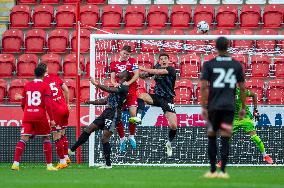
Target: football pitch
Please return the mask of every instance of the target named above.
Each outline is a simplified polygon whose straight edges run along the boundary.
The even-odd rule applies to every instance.
[[[95,167],[90,168],[85,164],[82,165],[72,164],[66,169],[54,172],[46,171],[45,165],[28,163],[22,164],[20,171],[14,171],[10,170],[10,164],[0,164],[0,185],[4,188],[16,188],[20,187],[27,188],[70,188],[74,187],[87,188],[137,188],[169,188],[175,187],[178,188],[184,187],[203,188],[251,188],[284,188],[284,167],[228,167],[227,171],[231,175],[230,179],[206,179],[201,176],[208,170],[208,167],[132,167],[114,166],[113,169],[99,169]]]

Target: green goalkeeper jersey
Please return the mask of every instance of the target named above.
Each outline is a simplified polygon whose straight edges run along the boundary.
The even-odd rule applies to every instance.
[[[240,89],[238,88],[236,88],[236,95],[235,106],[235,110],[234,119],[237,120],[239,119],[239,111],[241,110],[242,104],[240,94]],[[245,118],[253,119],[253,116],[248,106],[246,106],[246,113]],[[245,90],[245,93],[246,97],[250,96],[251,94],[249,90]]]

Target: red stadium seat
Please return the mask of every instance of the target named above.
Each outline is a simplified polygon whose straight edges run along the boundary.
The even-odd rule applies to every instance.
[[[267,56],[255,55],[251,57],[251,69],[252,77],[262,78],[267,77],[269,76],[269,72],[270,60]]]
[[[62,60],[60,55],[56,54],[46,54],[41,57],[41,62],[47,64],[48,68],[48,73],[52,75],[57,75],[60,71],[61,73],[61,64]]]
[[[127,45],[131,46],[132,52],[136,51],[137,43],[137,39],[136,41],[130,40],[118,40],[117,43],[118,51],[122,51],[120,50],[124,47],[123,46]],[[126,29],[119,31],[118,34],[125,34],[132,35],[136,35],[138,34],[136,30],[126,28]]]
[[[274,56],[274,64],[275,74],[276,78],[284,78],[284,56]]]
[[[13,74],[13,73],[15,70],[15,57],[13,55],[9,54],[0,54],[0,77],[3,78],[11,78]]]
[[[138,94],[145,93],[147,93],[146,82],[142,79],[138,79],[137,81],[138,85],[137,83],[138,87],[137,89],[138,93]]]
[[[80,87],[80,101],[83,102],[86,100],[89,100],[90,96],[90,82],[87,78],[86,80],[81,80]]]
[[[67,30],[61,29],[54,29],[56,30],[52,30],[49,34],[48,41],[48,46],[49,50],[47,51],[54,53],[65,53],[67,49],[66,49],[69,45],[69,34]]]
[[[206,40],[187,40],[186,43],[186,51],[191,52],[201,53],[205,53],[206,49],[205,50]],[[198,32],[196,28],[192,30],[191,30],[186,34],[190,35],[202,35],[202,34]]]
[[[13,103],[19,103],[22,101],[20,100],[16,100],[15,98],[15,94],[22,94],[22,93],[24,89],[25,84],[29,81],[25,79],[15,79],[11,81],[8,93],[9,99],[10,102]]]
[[[52,27],[52,23],[54,19],[54,8],[52,6],[48,5],[39,5],[34,8],[34,12],[32,18],[33,16],[33,23],[34,21],[33,27],[38,28],[48,28]]]
[[[231,34],[230,30],[222,29],[218,29],[211,31],[210,34],[215,35],[230,35]],[[214,48],[216,44],[215,41],[216,40],[211,40],[210,42],[209,40],[209,44],[213,46]]]
[[[80,32],[80,53],[87,53],[89,51],[90,47],[90,38],[91,32],[89,30],[85,29],[81,29]],[[72,48],[72,52],[76,52],[77,51],[76,44],[76,32],[75,30],[72,34],[71,42]]]
[[[71,79],[65,79],[64,82],[68,88],[69,90],[69,102],[72,102],[70,103],[74,102],[76,94],[75,95],[76,84],[75,80]]]
[[[120,25],[122,18],[122,7],[118,5],[107,5],[103,7],[103,10],[101,18],[102,23],[102,27],[114,29],[117,29],[121,27]]]
[[[257,40],[256,42],[256,46],[258,49],[262,49],[260,51],[274,50],[276,46],[276,41],[274,40]],[[262,35],[278,35],[277,31],[270,29],[263,29],[259,31],[255,34]]]
[[[97,40],[96,43],[96,50],[100,52],[110,52],[112,51],[115,44],[115,41],[113,40]],[[105,32],[104,32],[100,30],[96,31],[95,34],[111,34],[116,33],[112,30],[108,29],[103,29]],[[108,33],[105,33],[106,31]]]
[[[193,19],[195,28],[199,22],[202,21],[206,21],[209,25],[210,27],[212,23],[213,22],[215,13],[214,6],[210,5],[197,5],[195,9],[195,10]]]
[[[102,91],[102,90],[97,88],[96,92],[98,92],[96,94],[97,98],[104,98],[108,96],[110,94],[108,92]],[[113,86],[111,83],[110,79],[104,79],[103,82],[104,85],[109,86]]]
[[[141,43],[141,51],[144,52],[149,52],[156,53],[160,51],[161,46],[150,44],[148,43],[152,41],[146,40],[142,40]],[[144,30],[140,33],[143,35],[159,35],[162,33],[158,30],[156,29],[152,29],[150,28],[145,30]],[[160,40],[156,40],[151,42],[154,42],[155,44],[157,43],[162,44],[162,41]]]
[[[174,28],[185,29],[189,27],[189,23],[191,19],[192,11],[191,7],[188,5],[173,5],[170,19],[171,21],[171,27]]]
[[[238,61],[242,64],[244,74],[246,72],[248,65],[248,59],[247,55],[241,54],[232,54],[232,55],[231,57]]]
[[[154,67],[154,63],[155,61],[154,56],[150,54],[146,54],[142,53],[143,54],[139,54],[136,58],[139,66],[148,68],[152,68]]]
[[[56,16],[55,14],[56,26],[59,28],[73,28],[76,21],[75,19],[76,15],[75,7],[72,5],[60,5],[62,6],[58,6]]]
[[[183,48],[183,44],[184,44],[183,40],[166,40],[165,39],[164,44],[169,44],[170,47],[164,47],[164,51],[167,52],[181,52]],[[178,29],[171,29],[166,31],[165,30],[165,35],[184,35],[184,32],[182,30]],[[169,45],[164,45],[167,46]]]
[[[275,5],[266,5],[264,9],[263,18],[264,25],[262,26],[265,28],[281,28],[283,20],[284,11],[284,7],[281,5],[277,5],[273,4]]]
[[[102,55],[96,54],[95,61],[95,77],[98,78],[106,78],[106,74],[108,70],[108,56],[105,54],[100,54]],[[87,58],[86,69],[86,76],[89,77],[90,75],[90,57]]]
[[[183,78],[197,78],[199,77],[201,61],[199,56],[198,55],[190,54],[185,54],[180,57],[181,62],[180,65],[180,77]]]
[[[187,79],[180,79],[182,80],[177,80],[175,86],[175,91],[176,95],[174,99],[174,103],[177,104],[188,104],[192,103],[192,99],[194,86],[193,85],[191,81]]]
[[[252,5],[243,5],[241,10],[240,17],[240,23],[241,23],[240,27],[245,28],[258,28],[259,26],[259,22],[261,18],[261,9],[259,5],[255,5],[251,4]]]
[[[144,26],[145,16],[145,7],[142,5],[129,5],[131,6],[127,6],[125,14],[125,27],[127,28],[136,29],[140,29]]]
[[[24,33],[20,30],[16,29],[9,29],[4,32],[2,36],[2,49],[3,47],[2,53],[19,53],[21,52],[21,48],[23,44],[24,37]]]
[[[10,23],[11,23],[10,27],[13,28],[27,28],[29,27],[29,23],[31,18],[31,10],[30,6],[26,5],[15,5],[12,9],[11,13],[10,14]]]
[[[277,46],[282,49],[283,52],[284,48],[284,40],[280,40],[279,39],[278,44]],[[284,30],[279,33],[280,35],[284,35]]]
[[[271,80],[268,82],[267,95],[268,103],[271,104],[284,104],[284,80],[282,79],[273,79],[275,80]]]
[[[83,1],[81,0],[63,0],[63,4],[73,4],[80,3]]]
[[[86,0],[87,3],[94,4],[105,4],[106,2],[106,0]]]
[[[77,65],[77,59],[76,54],[69,54],[64,57],[63,68],[63,74],[65,78],[69,78],[74,77],[77,75],[76,69]],[[81,71],[84,71],[84,56],[82,55],[80,55],[80,67]]]
[[[37,2],[37,0],[17,0],[17,3],[20,4],[36,4]]]
[[[264,91],[264,81],[259,79],[251,78],[253,79],[247,80],[246,80],[245,84],[247,89],[248,89],[257,95],[257,102],[258,104],[262,104],[263,103]],[[254,103],[253,102],[253,99],[251,97],[247,97],[247,98],[246,102],[250,104]]]
[[[96,27],[100,17],[99,7],[98,6],[89,4],[89,5],[82,6],[80,10],[80,19],[82,26],[82,27],[89,28],[86,26]]]
[[[60,2],[60,0],[41,0],[41,3],[44,4],[59,4]]]
[[[34,29],[27,31],[25,41],[25,48],[26,48],[25,52],[28,53],[42,53],[44,52],[44,48],[46,45],[46,32],[44,30],[40,29]]]
[[[7,93],[7,81],[2,79],[0,79],[0,103],[2,103],[3,102],[5,97],[6,97]]]
[[[111,63],[115,61],[119,61],[120,59],[120,53],[115,53],[113,54],[112,54],[110,62],[111,62]],[[110,54],[109,53],[109,55],[110,55]]]
[[[253,44],[253,41],[251,40],[234,40],[233,43],[233,47],[238,48],[252,48]],[[253,35],[253,31],[248,29],[239,29],[241,30],[237,30],[235,33],[235,35]]]
[[[164,5],[150,5],[148,12],[147,20],[148,22],[148,27],[153,28],[159,28],[157,29],[165,28],[168,21],[168,6]]]
[[[195,103],[197,104],[201,104],[201,91],[200,93],[201,87],[201,82],[198,82],[197,85],[195,93],[195,100],[196,98]],[[206,98],[206,102],[208,97],[208,95]],[[208,86],[206,89],[208,90]]]
[[[36,67],[38,63],[38,56],[34,54],[23,54],[19,56],[17,66],[17,76],[19,77],[26,78],[30,78],[34,77],[34,70]]]
[[[231,29],[235,28],[235,23],[237,22],[238,14],[238,7],[235,5],[221,5],[223,6],[219,6],[218,11],[216,16],[217,26],[219,28],[226,28]]]
[[[203,61],[201,61],[201,67],[202,67],[204,62],[208,61],[218,56],[218,54],[206,54],[205,56],[204,54]]]

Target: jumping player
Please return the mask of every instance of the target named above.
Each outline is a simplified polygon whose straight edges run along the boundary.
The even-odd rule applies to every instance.
[[[115,88],[119,86],[118,80],[119,82],[118,74],[123,71],[126,70],[131,73],[132,79],[124,83],[125,85],[129,86],[129,93],[127,97],[126,106],[129,109],[130,117],[135,117],[137,112],[137,80],[139,77],[139,71],[137,63],[135,59],[130,57],[131,51],[131,47],[127,45],[125,45],[122,49],[120,53],[120,59],[117,61],[115,61],[110,64],[111,78],[111,82]],[[120,152],[125,152],[126,148],[126,145],[127,141],[125,137],[123,124],[122,125],[122,121],[120,122],[119,122],[116,129],[118,134],[120,138]],[[136,128],[136,124],[131,122],[129,122],[129,141],[132,147],[132,149],[136,149],[136,141],[134,137]]]
[[[204,174],[204,177],[209,178],[229,178],[229,175],[225,171],[225,167],[228,159],[229,151],[229,141],[232,134],[232,126],[234,117],[236,84],[238,83],[240,87],[240,98],[242,102],[242,106],[239,111],[240,115],[239,118],[243,120],[245,113],[245,91],[243,70],[240,62],[236,61],[229,56],[228,55],[227,51],[229,43],[228,39],[224,37],[219,37],[216,41],[216,45],[219,55],[211,60],[204,63],[201,76],[201,95],[202,113],[203,117],[207,122],[208,148],[208,154],[210,162],[210,172]],[[218,130],[220,130],[221,142],[221,147],[220,151],[222,164],[220,173],[216,174],[216,157],[217,153],[216,134]],[[209,97],[208,95],[207,86],[209,82]],[[207,95],[208,97],[208,105],[206,101]]]
[[[175,68],[171,66],[171,62],[170,62],[168,54],[159,54],[159,64],[156,65],[154,69],[148,69],[143,67],[139,67],[141,74],[141,78],[144,78],[154,76],[156,84],[154,88],[154,94],[142,93],[138,96],[138,108],[137,117],[131,117],[129,121],[137,123],[141,123],[142,114],[144,110],[145,106],[145,102],[150,105],[161,107],[169,123],[170,127],[168,138],[168,140],[166,144],[167,154],[170,158],[172,155],[172,148],[171,143],[175,137],[177,132],[177,119],[175,109],[173,102],[173,99],[175,95],[175,90],[174,92],[176,77],[176,72]]]
[[[117,87],[109,87],[102,85],[98,82],[92,78],[90,80],[93,85],[102,90],[110,93],[108,97],[102,99],[98,99],[94,101],[86,101],[85,104],[102,105],[107,105],[106,109],[105,109],[101,115],[97,118],[88,126],[85,129],[76,142],[69,151],[69,154],[74,154],[77,148],[83,144],[88,140],[91,133],[99,130],[103,130],[102,141],[104,157],[107,163],[99,168],[104,168],[108,169],[112,168],[110,156],[111,156],[111,148],[109,140],[113,133],[115,129],[118,122],[121,121],[122,107],[126,100],[128,93],[128,86],[122,83],[127,82],[131,79],[131,75],[128,71],[124,71],[118,74],[120,81],[117,83],[121,84]]]
[[[49,136],[50,136],[51,127],[54,127],[55,125],[54,117],[52,111],[51,92],[49,86],[42,80],[46,71],[41,67],[36,67],[34,71],[35,75],[35,79],[25,85],[24,90],[22,94],[22,100],[21,105],[24,112],[24,115],[22,123],[21,135],[21,139],[17,144],[15,150],[14,158],[14,162],[11,168],[13,170],[19,170],[19,163],[26,144],[32,136],[41,136],[43,141],[44,149],[44,153],[46,158],[47,168],[48,171],[55,171],[58,169],[52,166],[52,147]],[[46,115],[46,111],[50,119],[50,125],[46,116]]]

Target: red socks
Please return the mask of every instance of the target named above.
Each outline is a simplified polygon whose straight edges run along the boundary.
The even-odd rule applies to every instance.
[[[124,131],[124,129],[122,121],[120,121],[117,125],[116,130],[120,138],[123,138],[125,136]]]
[[[136,124],[132,123],[129,122],[129,134],[131,135],[135,135],[136,128]]]
[[[22,140],[21,140],[17,143],[14,156],[14,161],[20,162],[20,159],[23,152],[25,148],[26,143]]]
[[[44,141],[44,151],[46,158],[46,162],[47,164],[51,164],[52,162],[52,145],[50,141],[46,141],[45,143]]]
[[[68,141],[66,135],[63,135],[61,138],[63,146],[64,150],[63,148],[64,152],[64,155],[68,155],[68,149],[69,145],[68,147]]]
[[[60,159],[64,159],[64,149],[63,140],[61,139],[59,139],[55,141],[56,151],[59,158]]]

